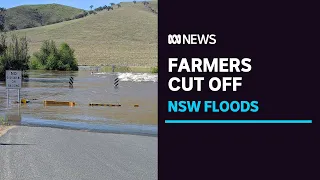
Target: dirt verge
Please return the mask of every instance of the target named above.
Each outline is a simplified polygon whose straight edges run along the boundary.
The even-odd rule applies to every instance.
[[[0,137],[3,135],[9,130],[15,127],[13,126],[4,126],[0,125]]]

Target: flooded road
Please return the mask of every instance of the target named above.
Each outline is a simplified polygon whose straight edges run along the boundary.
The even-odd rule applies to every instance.
[[[0,81],[0,116],[15,119],[14,117],[21,118],[21,125],[44,126],[71,128],[109,132],[153,134],[157,134],[157,94],[158,78],[156,74],[138,73],[92,73],[89,71],[67,72],[49,71],[29,71],[29,82],[23,82],[20,97],[30,100],[30,103],[18,105],[15,101],[17,101],[17,90],[10,90],[9,107],[7,105],[7,96],[5,83]],[[44,100],[68,101],[72,101],[76,103],[75,107],[63,106],[44,106]],[[122,105],[119,107],[96,106],[92,107],[88,105],[91,103],[116,104]],[[72,75],[74,79],[73,88],[69,88],[69,79]],[[114,81],[116,77],[120,79],[118,88],[114,88]],[[134,106],[139,104],[139,108]]]

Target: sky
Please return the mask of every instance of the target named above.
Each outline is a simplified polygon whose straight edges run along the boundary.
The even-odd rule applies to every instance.
[[[88,10],[90,9],[90,5],[93,5],[94,7],[95,8],[100,6],[109,5],[111,4],[109,3],[129,2],[134,1],[132,0],[0,0],[0,7],[9,8],[22,5],[39,4],[51,4],[53,3],[66,5],[74,7],[83,9]]]

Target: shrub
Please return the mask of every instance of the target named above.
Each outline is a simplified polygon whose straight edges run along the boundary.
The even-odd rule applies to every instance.
[[[57,20],[55,20],[53,21],[47,22],[47,25],[49,25],[63,22],[63,20],[61,19]]]
[[[91,10],[90,9],[89,14],[97,14],[95,11]]]
[[[105,8],[101,7],[99,7],[94,10],[96,11],[101,11]]]
[[[30,66],[29,64],[30,69],[44,69],[44,68],[40,61],[34,56],[32,56],[32,58],[30,60]]]
[[[24,29],[33,28],[37,26],[32,23],[30,23],[26,25],[25,24]]]
[[[77,19],[85,17],[85,14],[80,14],[78,15],[77,15],[73,18],[76,19]]]
[[[82,18],[88,16],[90,11],[89,12],[85,11],[84,12],[73,17],[75,18],[72,19],[77,19]]]
[[[72,19],[70,18],[65,18],[64,21],[70,21]]]
[[[108,12],[109,10],[113,10],[113,7],[111,6],[107,6],[106,10],[107,8]]]
[[[152,67],[151,69],[151,73],[158,73],[158,67]]]
[[[31,62],[31,67],[34,69],[59,70],[64,71],[66,71],[64,70],[71,71],[69,70],[76,71],[78,70],[78,65],[74,54],[74,50],[66,43],[62,43],[58,50],[57,48],[54,41],[44,41],[40,50],[40,51],[35,53],[33,58]]]
[[[10,31],[17,30],[17,26],[13,24],[11,24],[10,23],[9,28]]]

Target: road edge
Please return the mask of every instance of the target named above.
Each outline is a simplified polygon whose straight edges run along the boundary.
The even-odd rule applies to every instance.
[[[4,126],[0,125],[0,137],[7,133],[9,130],[14,128],[16,126]]]

